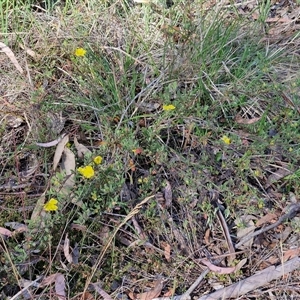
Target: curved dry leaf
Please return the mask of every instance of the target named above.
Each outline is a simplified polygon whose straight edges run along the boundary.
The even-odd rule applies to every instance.
[[[60,188],[60,193],[69,197],[70,198],[72,203],[77,205],[78,206],[82,207],[84,205],[83,204],[82,200],[77,200],[75,194],[71,192],[71,191],[75,184],[75,168],[76,166],[75,155],[69,148],[65,147],[64,149],[64,153],[61,166],[61,170],[65,172],[67,177],[61,189]]]
[[[287,262],[286,261],[295,257],[299,256],[300,252],[300,248],[295,248],[297,249],[290,249],[284,252],[283,258],[283,262]]]
[[[96,291],[102,296],[104,300],[113,300],[113,298],[100,287],[99,284],[93,283],[91,284]]]
[[[277,214],[273,213],[267,213],[267,214],[260,218],[256,223],[256,227],[259,227],[267,223],[269,223],[273,220],[278,218]]]
[[[62,140],[65,135],[62,136],[52,141],[45,143],[38,143],[37,141],[36,145],[42,147],[46,148],[55,146]]]
[[[161,243],[164,250],[164,255],[167,261],[170,262],[171,260],[171,248],[170,244],[167,243],[167,242],[163,242]]]
[[[61,170],[66,172],[65,173],[67,177],[67,178],[64,182],[63,187],[62,185],[61,192],[64,194],[68,194],[75,184],[75,179],[74,181],[75,173],[75,169],[76,165],[75,156],[73,152],[68,148],[64,146],[63,152],[64,154],[62,159]]]
[[[149,291],[144,293],[138,294],[136,294],[136,299],[141,300],[151,300],[159,296],[163,287],[163,281],[161,280],[157,280],[155,283],[155,287]]]
[[[7,125],[11,128],[16,128],[20,126],[24,121],[22,117],[14,115],[6,115],[4,118]]]
[[[165,206],[166,208],[171,206],[172,202],[172,188],[170,183],[168,182],[170,181],[166,181],[166,186],[164,190]]]
[[[219,274],[230,274],[234,272],[235,272],[235,267],[220,267],[215,265],[211,263],[207,260],[204,259],[200,261],[205,265],[212,271]]]
[[[239,113],[235,118],[235,122],[239,124],[247,124],[245,125],[253,124],[257,122],[262,118],[260,117],[255,117],[250,119],[246,118],[243,118]]]
[[[247,220],[247,222],[245,217],[243,220],[243,222],[246,227],[242,228],[238,227],[237,230],[237,235],[238,239],[240,239],[254,232],[256,228],[253,221],[251,220]],[[243,249],[251,247],[253,242],[253,238],[250,239],[250,240],[246,242],[241,246],[240,245],[239,249]],[[245,223],[246,221],[246,225]]]
[[[54,282],[55,282],[57,276],[62,274],[60,273],[54,273],[56,274],[52,274],[44,278],[41,283],[40,286],[42,288],[53,283]]]
[[[11,237],[12,236],[12,232],[9,230],[5,228],[1,227],[0,228],[0,234],[4,236],[5,237]]]
[[[37,226],[42,224],[38,224],[41,220],[39,219],[43,212],[44,212],[43,209],[46,197],[46,192],[44,192],[38,199],[36,203],[35,207],[32,213],[31,218],[32,221],[36,221]]]
[[[61,300],[66,300],[65,283],[65,279],[63,274],[58,273],[55,279],[55,291],[58,299]]]
[[[69,263],[72,263],[73,261],[72,254],[71,256],[69,249],[70,251],[70,241],[68,237],[68,234],[66,234],[66,237],[65,237],[63,249],[65,257]]]
[[[247,258],[245,258],[240,261],[239,262],[235,267],[235,272],[234,270],[235,273],[239,271],[245,264],[247,262]]]
[[[22,74],[24,73],[23,69],[22,68],[18,62],[14,54],[10,48],[4,44],[5,43],[0,42],[0,52],[2,52],[6,54],[14,65],[18,71]]]
[[[292,172],[289,170],[285,168],[280,168],[276,170],[278,171],[272,173],[267,179],[266,188],[270,187],[273,183],[274,183],[291,174]]]
[[[65,135],[59,142],[56,148],[56,149],[53,161],[53,171],[55,171],[57,167],[63,153],[65,148],[65,145],[68,143],[69,139],[69,135]]]
[[[77,153],[79,158],[83,158],[85,154],[88,154],[92,152],[87,148],[87,147],[80,143],[78,141],[75,135],[74,140],[74,144],[77,150]]]

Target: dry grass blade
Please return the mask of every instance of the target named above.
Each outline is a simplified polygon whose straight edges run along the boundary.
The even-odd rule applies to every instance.
[[[18,62],[14,54],[10,48],[4,44],[5,43],[0,42],[0,52],[4,52],[9,58],[12,62],[18,71],[19,71],[22,75],[24,72],[22,68]]]

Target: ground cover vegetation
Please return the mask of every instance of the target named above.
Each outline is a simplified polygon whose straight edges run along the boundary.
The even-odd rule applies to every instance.
[[[0,162],[0,299],[150,299],[161,297],[184,299],[294,299],[299,298],[299,264],[300,126],[299,21],[300,7],[297,1],[196,1],[185,0],[161,1],[91,0],[79,1],[15,1],[1,0],[0,105]],[[263,270],[267,273],[249,288],[247,279]],[[284,266],[287,274],[275,276],[274,268]],[[244,281],[237,292],[223,289]],[[219,296],[204,297],[218,289]]]

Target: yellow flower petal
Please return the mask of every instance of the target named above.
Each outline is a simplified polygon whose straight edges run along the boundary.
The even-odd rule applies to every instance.
[[[88,179],[92,178],[93,177],[95,173],[93,167],[91,166],[84,166],[86,167],[82,167],[78,168],[78,172],[84,177]]]
[[[225,135],[220,139],[227,145],[231,144],[231,139],[227,136]]]
[[[170,104],[171,105],[163,105],[163,110],[166,111],[174,110],[176,107],[174,105]]]
[[[47,211],[56,211],[58,208],[57,203],[59,202],[56,199],[52,198],[44,205],[44,210]]]
[[[81,57],[85,56],[86,52],[86,50],[82,48],[77,48],[75,51],[75,56],[80,57]]]
[[[95,161],[93,162],[97,165],[101,164],[101,163],[103,159],[101,156],[96,156],[93,161]]]

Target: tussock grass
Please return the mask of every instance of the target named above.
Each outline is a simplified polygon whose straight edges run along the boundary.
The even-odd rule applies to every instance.
[[[299,196],[299,85],[299,39],[297,34],[291,34],[270,43],[264,27],[271,7],[255,7],[262,17],[256,22],[248,14],[241,17],[238,5],[208,7],[205,1],[176,1],[168,8],[161,3],[140,5],[127,1],[89,1],[47,3],[45,7],[40,3],[26,2],[23,6],[2,1],[1,36],[14,52],[27,75],[19,75],[8,58],[0,56],[1,128],[1,227],[8,227],[8,221],[28,224],[28,231],[2,241],[0,272],[3,298],[14,294],[22,287],[21,279],[35,280],[37,276],[62,273],[67,283],[68,298],[77,297],[93,282],[101,282],[102,288],[114,297],[126,296],[126,289],[139,293],[146,291],[149,282],[161,275],[165,280],[163,293],[173,289],[175,294],[183,294],[204,269],[197,260],[209,254],[215,256],[228,252],[216,214],[217,209],[222,210],[234,240],[237,232],[234,221],[242,216],[253,215],[257,218],[287,206],[291,195]],[[93,156],[101,155],[104,159],[92,180],[84,180],[76,173],[73,194],[84,203],[80,207],[56,190],[66,180],[62,173],[52,174],[53,148],[38,148],[35,142],[49,142],[63,132],[69,133],[71,141],[70,149],[75,152],[73,141],[75,136],[94,153],[76,161],[76,167],[91,164]],[[269,248],[263,244],[264,251],[254,254],[247,267],[235,275],[221,276],[211,274],[194,293],[195,298],[211,289],[213,282],[229,283],[243,278],[256,271]],[[37,201],[45,191],[46,198],[59,198],[59,211],[43,215],[44,230],[36,230],[36,224],[30,218]],[[62,249],[67,233],[79,256],[79,264],[68,264]],[[54,297],[48,287],[31,290],[34,299]],[[170,184],[173,195],[171,205],[166,205],[165,190]],[[26,179],[20,173],[26,171],[35,164],[40,167]],[[87,53],[82,57],[75,57],[75,48],[83,48]],[[21,125],[11,126],[7,116],[12,119],[21,118]],[[136,210],[137,203],[156,195],[150,200]],[[163,105],[173,105],[175,110],[163,111]],[[275,247],[274,253],[280,257],[280,249]],[[251,254],[239,255],[238,261]]]

